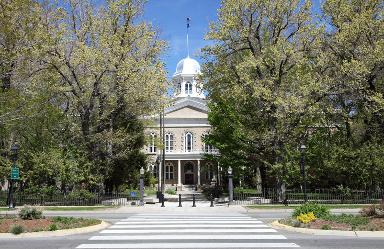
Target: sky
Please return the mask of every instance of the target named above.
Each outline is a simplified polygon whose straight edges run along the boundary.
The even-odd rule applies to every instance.
[[[178,60],[179,61],[187,56],[186,33],[186,20],[188,16],[190,20],[189,38],[190,56],[200,62],[200,51],[204,46],[209,45],[209,41],[204,40],[204,36],[208,31],[209,23],[217,20],[217,11],[221,5],[221,0],[149,0],[146,5],[143,18],[153,24],[160,31],[160,38],[168,42],[168,48],[165,54],[162,58],[165,63],[169,78],[175,71]],[[320,12],[320,3],[324,0],[312,0],[313,10],[316,14]]]
[[[187,28],[186,21],[187,17],[191,18],[189,32],[189,38],[190,56],[200,62],[202,61],[199,59],[200,49],[209,44],[209,42],[204,40],[204,37],[208,30],[209,24],[211,22],[217,20],[217,10],[220,5],[220,0],[149,0],[145,7],[144,18],[158,28],[160,33],[160,38],[168,42],[168,48],[165,54],[162,58],[165,63],[169,78],[171,77],[175,71],[178,60],[179,61],[187,56],[186,33]]]

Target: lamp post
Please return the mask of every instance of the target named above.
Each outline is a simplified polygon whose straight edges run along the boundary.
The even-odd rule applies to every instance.
[[[228,184],[229,198],[229,204],[231,204],[233,200],[233,180],[232,169],[230,166],[228,169],[228,182],[229,180]]]
[[[306,175],[304,161],[304,155],[306,147],[304,144],[300,146],[301,156],[301,172],[303,180],[303,186],[304,200],[305,204],[307,202],[307,198],[306,181]]]
[[[156,170],[157,172],[156,173],[158,181],[157,184],[158,184],[157,189],[157,198],[159,199],[159,203],[161,202],[160,197],[161,199],[161,185],[160,178],[161,180],[160,174],[161,176],[160,166],[161,168],[160,161],[160,156],[157,156],[156,162],[155,163],[157,167]]]
[[[143,201],[144,195],[144,169],[145,168],[141,167],[140,172],[140,206],[144,206],[144,199]]]
[[[11,175],[10,179],[9,184],[8,201],[9,209],[11,209],[15,207],[13,199],[13,180],[18,180],[19,178],[19,170],[17,167],[16,162],[18,157],[18,153],[19,145],[17,144],[13,144],[11,148],[11,159],[13,163],[11,171]]]

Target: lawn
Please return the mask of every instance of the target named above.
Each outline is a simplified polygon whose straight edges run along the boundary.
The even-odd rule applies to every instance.
[[[49,207],[43,207],[41,208],[45,211],[94,211],[107,209],[118,208],[115,206],[62,206],[58,207],[53,206]]]
[[[246,208],[253,209],[293,209],[298,206],[301,206],[298,204],[294,204],[286,206],[284,205],[276,204],[278,205],[252,205],[246,206]],[[370,205],[371,204],[322,204],[325,206],[331,209],[353,209],[366,207]]]

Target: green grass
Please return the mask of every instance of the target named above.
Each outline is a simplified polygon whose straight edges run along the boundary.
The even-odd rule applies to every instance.
[[[59,207],[55,207],[51,206],[53,207],[43,207],[43,210],[48,211],[90,211],[107,209],[116,208],[115,206],[75,206]]]
[[[287,206],[278,204],[276,205],[252,205],[246,206],[246,208],[255,209],[293,209],[301,205],[299,204],[294,204]],[[369,206],[369,204],[321,204],[331,209],[350,209],[361,208]]]
[[[0,207],[0,211],[8,211],[10,209],[7,207]]]

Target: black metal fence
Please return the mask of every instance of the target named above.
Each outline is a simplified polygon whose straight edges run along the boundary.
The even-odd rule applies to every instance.
[[[50,195],[29,194],[20,192],[13,193],[13,198],[15,205],[19,206],[24,205],[31,205],[54,206],[84,206],[107,205],[117,205],[121,206],[130,205],[138,205],[140,197],[138,196],[132,196],[128,193],[93,193],[86,197],[73,197],[69,195],[60,194]],[[8,193],[7,191],[2,191],[0,194],[0,206],[6,206]]]
[[[374,191],[352,190],[342,191],[335,189],[316,189],[314,190],[307,190],[307,201],[324,204],[368,204],[379,203],[384,200],[384,190]],[[276,189],[266,189],[261,192],[234,192],[234,197],[233,204],[238,205],[265,204],[298,204],[303,203],[305,199],[302,190],[298,189],[287,190],[283,193]]]

